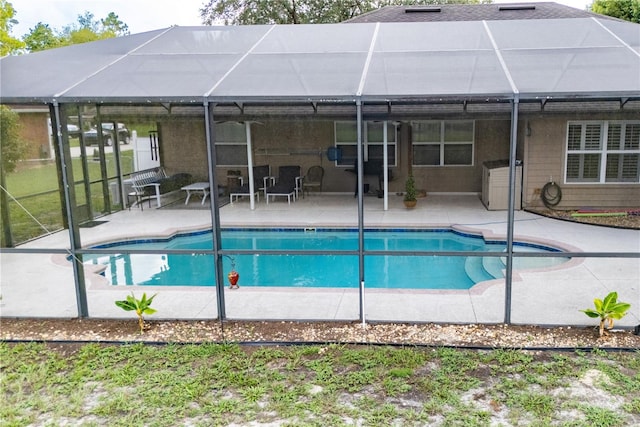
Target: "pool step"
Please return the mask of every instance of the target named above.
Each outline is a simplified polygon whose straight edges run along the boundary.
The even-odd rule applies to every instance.
[[[505,264],[502,257],[482,257],[482,264],[485,271],[494,278],[500,278],[504,277]]]
[[[474,283],[478,283],[483,281],[495,279],[491,274],[487,272],[483,265],[483,257],[467,257],[465,264],[465,271],[467,275]]]

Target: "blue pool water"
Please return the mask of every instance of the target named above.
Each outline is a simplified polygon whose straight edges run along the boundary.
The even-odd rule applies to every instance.
[[[365,260],[365,285],[370,288],[414,289],[467,289],[479,282],[503,277],[504,259],[500,257],[456,257],[446,256],[366,255]],[[357,255],[253,255],[234,255],[235,270],[240,274],[239,286],[273,287],[357,288],[359,279]],[[135,254],[101,255],[85,255],[85,262],[107,265],[104,276],[114,285],[215,286],[213,256],[200,254]],[[222,248],[228,250],[240,249],[259,250],[358,250],[358,230],[254,230],[235,229],[222,231]],[[487,242],[481,237],[445,229],[420,231],[398,230],[368,230],[365,234],[365,250],[406,251],[450,251],[499,252],[505,250],[505,242]],[[151,239],[132,242],[123,242],[100,246],[121,249],[187,249],[200,250],[212,248],[211,231],[176,236],[170,239]],[[516,258],[513,263],[537,263],[536,267],[554,265],[567,261],[566,257]],[[558,251],[552,248],[522,243],[514,243],[515,251]],[[223,263],[225,276],[231,269],[231,259],[225,257]]]

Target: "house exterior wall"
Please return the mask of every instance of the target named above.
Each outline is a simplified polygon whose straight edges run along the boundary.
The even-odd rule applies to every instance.
[[[336,168],[334,162],[328,160],[326,156],[327,148],[334,145],[334,128],[333,121],[319,120],[267,121],[260,123],[253,123],[252,130],[254,165],[270,164],[272,176],[278,176],[278,166],[299,165],[301,169],[303,176],[311,166],[317,165],[322,166],[325,172],[323,182],[323,192],[331,192],[352,191],[355,184],[355,176],[344,171],[344,168]],[[345,187],[346,182],[352,182]]]
[[[559,209],[568,209],[586,207],[638,207],[640,203],[640,184],[628,183],[584,184],[566,183],[564,173],[566,154],[567,125],[569,121],[594,120],[614,120],[637,119],[637,117],[618,115],[590,115],[539,116],[525,119],[532,133],[524,138],[525,155],[524,164],[523,207],[544,207],[540,194],[542,187],[548,182],[552,180],[560,186],[562,193],[562,201],[555,207]]]
[[[53,157],[50,147],[49,130],[48,122],[49,114],[48,110],[40,112],[22,112],[18,110],[20,127],[19,134],[22,141],[26,144],[27,148],[25,159],[31,160],[34,159],[49,159]]]
[[[341,191],[346,173],[342,168],[335,168],[334,163],[326,160],[326,149],[333,144],[333,121],[279,121],[265,120],[264,123],[253,123],[251,127],[252,137],[253,165],[267,164],[271,166],[272,175],[277,176],[278,167],[286,165],[300,165],[303,175],[312,165],[321,165],[325,170],[323,191]],[[158,125],[159,130],[161,154],[161,163],[169,174],[188,171],[198,180],[208,180],[207,152],[203,119],[182,119],[163,122]],[[220,185],[226,185],[228,172],[238,170],[246,177],[247,167],[219,167],[216,177]]]
[[[510,120],[506,118],[493,120],[475,120],[474,162],[473,166],[418,167],[413,166],[413,172],[417,188],[423,189],[429,192],[441,193],[474,192],[479,193],[482,189],[482,168],[485,161],[509,159],[510,129]],[[410,144],[404,144],[407,153],[411,149]]]
[[[334,120],[308,120],[267,120],[253,123],[251,127],[254,165],[270,164],[272,175],[277,176],[279,166],[299,165],[304,175],[310,166],[319,165],[325,169],[323,192],[353,192],[355,188],[355,175],[347,171],[345,167],[336,167],[334,162],[327,159],[326,150],[334,145]],[[475,126],[474,166],[424,167],[412,167],[417,187],[428,192],[480,192],[482,187],[482,165],[484,161],[509,158],[510,123],[508,119],[477,120]],[[204,126],[203,119],[181,119],[159,123],[161,151],[161,163],[169,174],[187,171],[199,180],[206,180],[208,176]],[[408,167],[411,148],[408,125],[402,124],[397,149],[397,167],[392,168],[393,180],[388,184],[391,193],[404,191],[404,183],[409,171]],[[221,186],[226,184],[228,170],[240,170],[243,176],[247,176],[246,167],[219,167],[216,177]],[[365,182],[370,184],[372,189],[377,187],[377,180],[373,177],[365,177]]]
[[[158,123],[160,155],[160,163],[169,175],[186,172],[191,174],[196,181],[208,181],[207,151],[204,122],[203,118],[182,118]]]
[[[534,116],[522,116],[518,124],[517,158],[523,161],[523,207],[535,208],[544,206],[539,194],[542,188],[550,179],[559,184],[563,194],[558,208],[597,207],[637,207],[640,202],[640,184],[567,184],[564,180],[567,122],[577,120],[617,120],[630,118],[602,114],[598,115],[552,115],[538,114]],[[355,175],[326,158],[327,148],[334,145],[334,121],[313,119],[273,120],[267,118],[261,122],[254,122],[251,127],[254,165],[270,164],[272,175],[276,176],[280,165],[299,165],[303,175],[312,165],[321,165],[325,170],[323,192],[349,193],[355,190]],[[482,189],[482,174],[484,161],[508,159],[511,125],[509,115],[492,119],[475,119],[474,162],[473,166],[412,167],[417,187],[429,193],[480,193]],[[161,161],[169,174],[188,171],[198,180],[208,180],[207,153],[205,142],[204,122],[200,117],[167,121],[160,124]],[[401,125],[398,139],[397,154],[398,167],[392,168],[393,179],[389,184],[390,193],[403,192],[405,180],[409,173],[410,145],[410,129],[407,121]],[[217,179],[220,185],[226,185],[228,170],[240,170],[243,176],[247,176],[246,167],[220,167],[217,171]],[[377,181],[372,177],[364,177],[372,189],[377,187]]]

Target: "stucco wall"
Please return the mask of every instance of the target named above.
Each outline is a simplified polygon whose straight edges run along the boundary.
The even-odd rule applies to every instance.
[[[531,118],[527,119],[531,132],[525,139],[525,150],[523,200],[525,207],[543,207],[544,205],[540,197],[540,192],[543,186],[551,180],[559,184],[562,192],[562,200],[556,208],[561,209],[588,207],[638,207],[640,203],[640,184],[567,184],[564,179],[564,165],[565,161],[567,122],[573,120],[626,119],[630,117],[616,117],[600,115],[583,116],[579,117],[573,116],[552,116]]]

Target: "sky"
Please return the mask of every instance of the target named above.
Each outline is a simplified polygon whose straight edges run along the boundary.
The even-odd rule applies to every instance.
[[[114,12],[122,22],[128,25],[130,33],[134,34],[169,27],[175,25],[183,26],[202,25],[199,12],[206,0],[8,0],[17,12],[15,18],[20,22],[13,26],[11,33],[14,37],[19,38],[26,34],[39,22],[49,25],[52,29],[59,30],[68,25],[76,24],[78,15],[83,15],[86,10],[94,14],[95,19],[105,18],[110,12]],[[581,9],[592,3],[592,0],[554,0],[558,3]],[[512,0],[494,0],[494,3],[521,3],[524,1]],[[524,0],[528,3],[534,3],[542,0]]]

